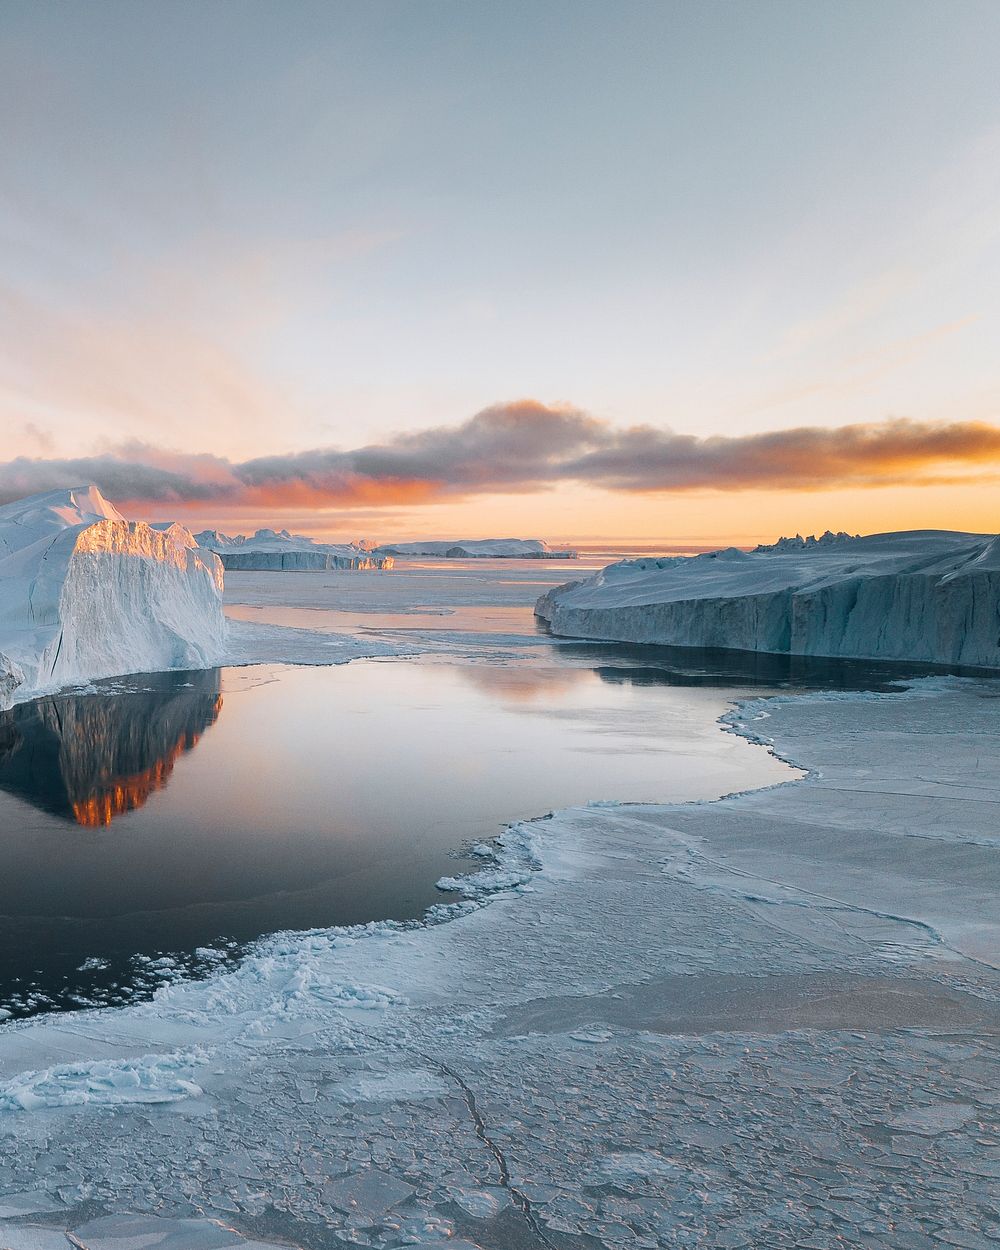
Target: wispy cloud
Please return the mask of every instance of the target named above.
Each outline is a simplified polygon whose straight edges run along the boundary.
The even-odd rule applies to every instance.
[[[310,238],[255,237],[235,240],[207,232],[163,250],[151,259],[124,248],[105,263],[108,276],[98,282],[77,257],[48,257],[55,275],[45,284],[6,271],[0,285],[0,424],[9,424],[17,450],[33,451],[36,444],[23,418],[49,425],[60,449],[79,448],[81,428],[111,444],[122,432],[152,439],[164,428],[189,442],[204,436],[215,447],[266,448],[268,432],[279,426],[285,434],[316,429],[323,411],[307,383],[264,360],[273,344],[325,312],[323,302],[341,278],[402,237],[399,228],[348,229]],[[23,235],[7,240],[0,204],[0,256],[24,254]]]

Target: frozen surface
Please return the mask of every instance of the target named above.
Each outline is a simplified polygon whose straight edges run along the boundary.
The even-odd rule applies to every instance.
[[[511,827],[484,861],[469,900],[441,906],[428,924],[281,935],[264,943],[240,967],[202,983],[166,987],[151,1004],[0,1027],[0,1245],[43,1245],[51,1229],[74,1229],[75,1244],[127,1246],[125,1218],[137,1219],[142,1238],[186,1235],[155,1219],[190,1220],[193,1247],[215,1219],[245,1238],[311,1246],[652,1247],[979,1247],[999,1238],[1000,917],[998,685],[934,679],[902,695],[809,695],[743,704],[729,724],[811,769],[805,780],[707,804],[582,807]]]
[[[231,622],[275,632],[271,644],[287,647],[280,631],[291,628],[316,634],[314,653],[333,637],[354,639],[351,645],[372,654],[440,655],[446,661],[522,662],[527,655],[552,650],[552,638],[539,629],[532,610],[539,594],[564,580],[573,565],[568,561],[453,559],[400,560],[390,577],[360,577],[345,571],[331,570],[319,577],[310,572],[290,571],[277,578],[265,572],[228,571],[224,603]],[[244,651],[256,654],[258,635],[250,630]]]
[[[0,508],[0,708],[48,689],[98,678],[145,671],[205,667],[217,663],[225,650],[226,628],[221,606],[222,567],[216,555],[199,547],[188,530],[175,524],[156,529],[142,522],[127,522],[92,485],[30,497]]]
[[[290,534],[287,530],[259,529],[251,536],[240,535],[230,536],[215,530],[202,531],[195,536],[200,545],[217,553],[226,569],[269,571],[301,570],[324,571],[333,569],[362,570],[389,570],[395,564],[391,555],[376,552],[356,544],[320,544],[307,536]]]
[[[375,549],[379,552],[392,556],[411,557],[442,557],[454,559],[493,558],[540,559],[574,559],[577,552],[566,549],[553,550],[542,540],[532,539],[496,538],[475,540],[416,541],[384,544]]]
[[[749,553],[735,548],[691,557],[680,556],[619,561],[584,581],[571,582],[542,595],[535,610],[557,635],[660,644],[723,647],[753,651],[908,660],[1000,668],[1000,537],[942,531],[912,531],[859,537],[827,534],[820,539],[788,538]]]
[[[393,643],[372,638],[360,638],[344,633],[235,619],[229,619],[227,645],[222,663],[235,666],[269,663],[284,663],[300,665],[319,665],[340,664],[364,657],[370,658],[400,654],[403,649]]]

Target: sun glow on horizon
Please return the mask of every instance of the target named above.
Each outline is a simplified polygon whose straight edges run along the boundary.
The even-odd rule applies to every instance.
[[[752,546],[789,534],[844,530],[853,533],[873,533],[907,529],[948,529],[980,533],[1000,533],[1000,509],[994,493],[947,485],[935,487],[888,487],[872,490],[710,492],[672,496],[629,495],[567,487],[531,495],[501,496],[408,509],[379,510],[206,508],[192,505],[174,510],[179,521],[193,529],[218,529],[227,533],[252,533],[259,528],[285,528],[321,541],[344,542],[366,539],[377,542],[502,537],[539,537],[556,546],[610,546],[654,548]],[[155,519],[174,519],[170,509],[157,506]]]

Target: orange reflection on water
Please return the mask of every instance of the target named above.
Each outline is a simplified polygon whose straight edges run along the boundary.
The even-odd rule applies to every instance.
[[[184,730],[174,742],[166,747],[163,754],[150,765],[136,774],[106,779],[102,777],[95,780],[94,791],[79,799],[71,797],[71,809],[77,823],[86,827],[101,827],[109,825],[116,817],[142,807],[153,793],[167,785],[176,761],[182,754],[194,748],[201,736],[201,732]],[[217,694],[205,728],[210,727],[218,719],[223,703],[223,695]]]

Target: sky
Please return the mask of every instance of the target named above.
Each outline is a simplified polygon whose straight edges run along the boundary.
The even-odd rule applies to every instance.
[[[751,543],[798,531],[940,528],[1000,531],[1000,6],[993,0],[742,0],[608,0],[322,0],[170,0],[0,0],[0,500],[93,480],[131,515],[241,531],[268,524],[333,538],[537,536],[560,542]]]

